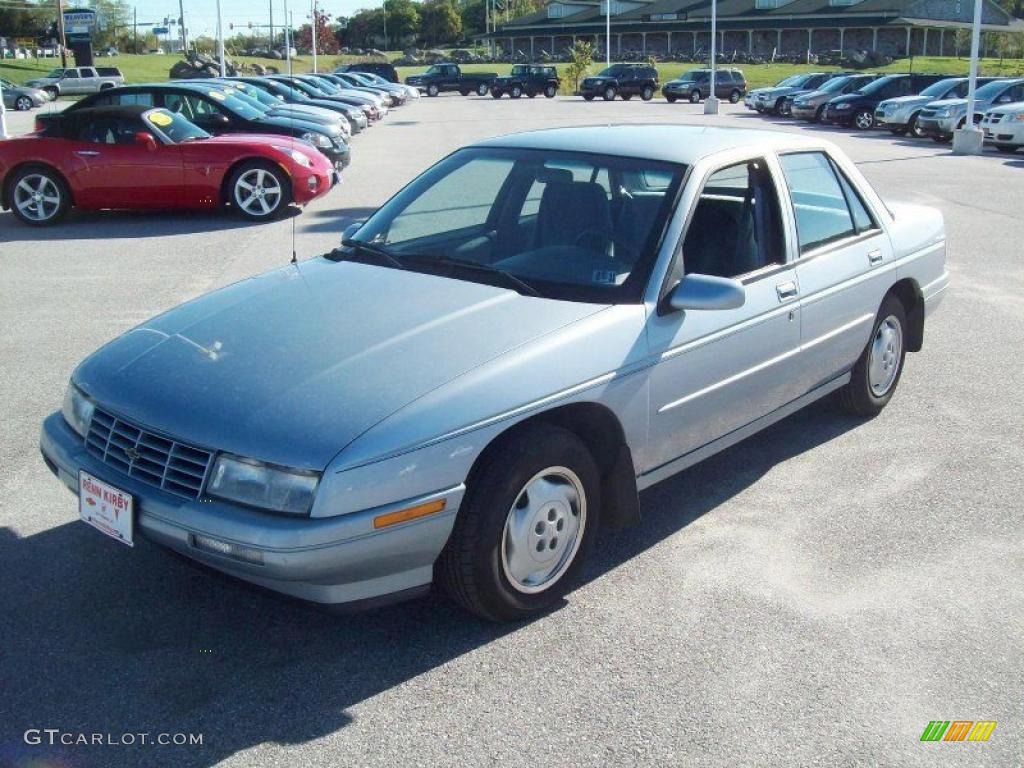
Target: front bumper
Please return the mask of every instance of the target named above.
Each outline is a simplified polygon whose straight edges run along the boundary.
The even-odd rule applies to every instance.
[[[990,123],[983,121],[980,125],[984,133],[984,142],[991,145],[1020,147],[1024,145],[1024,122],[1008,122],[1004,120],[997,123]]]
[[[876,109],[874,115],[877,127],[889,130],[897,130],[906,128],[909,123],[909,114],[899,111],[891,113],[887,113],[882,109]]]
[[[954,130],[960,119],[960,115],[941,118],[933,117],[919,117],[917,121],[918,129],[924,134],[928,136],[939,137],[947,137],[952,135]]]
[[[791,110],[791,116],[798,119],[808,120],[812,120],[816,118],[820,105],[815,105],[797,106],[795,102]]]
[[[832,106],[827,106],[822,115],[822,122],[826,123],[842,125],[850,125],[856,110],[851,108],[839,110]]]
[[[81,437],[70,428],[58,411],[43,422],[40,447],[48,467],[76,495],[80,469],[134,496],[135,502],[135,532],[143,537],[227,574],[266,588],[313,602],[334,604],[370,600],[425,587],[432,579],[433,564],[448,539],[465,490],[462,486],[357,513],[325,518],[298,518],[271,514],[208,497],[188,501],[115,470],[87,452]],[[441,498],[446,499],[445,511],[380,530],[373,529],[373,519],[383,513]],[[196,534],[247,547],[262,554],[262,564],[254,564],[194,547]]]

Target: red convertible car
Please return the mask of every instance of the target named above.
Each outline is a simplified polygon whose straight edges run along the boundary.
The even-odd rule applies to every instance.
[[[72,205],[81,209],[205,209],[227,205],[249,219],[266,220],[280,214],[291,202],[302,205],[328,192],[335,181],[335,172],[329,161],[313,146],[287,136],[239,135],[211,136],[180,115],[161,108],[139,106],[87,108],[49,119],[33,134],[0,142],[0,208],[9,209],[27,225],[55,224]]]

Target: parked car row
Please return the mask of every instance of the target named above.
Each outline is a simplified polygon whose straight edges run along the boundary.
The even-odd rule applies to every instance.
[[[393,108],[415,97],[408,87],[381,81],[373,74],[341,73],[195,79],[107,88],[83,98],[59,112],[37,116],[35,133],[0,144],[0,208],[11,209],[20,220],[31,225],[55,224],[72,205],[84,209],[121,208],[208,208],[227,205],[248,219],[265,220],[277,216],[292,203],[304,204],[329,191],[351,159],[350,138],[384,117]]]
[[[964,127],[967,117],[969,80],[966,76],[952,77],[935,74],[902,73],[896,74],[841,73],[811,73],[792,76],[769,88],[756,89],[747,94],[745,106],[760,113],[793,117],[811,122],[838,125],[859,130],[883,129],[897,136],[908,135],[917,138],[930,138],[939,143],[951,142],[955,129]],[[985,133],[985,142],[1003,151],[1012,152],[1024,144],[1024,77],[978,77],[976,82],[974,119]]]

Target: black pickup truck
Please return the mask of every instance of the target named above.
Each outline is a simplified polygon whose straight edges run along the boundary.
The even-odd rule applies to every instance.
[[[511,98],[519,98],[524,94],[533,99],[537,94],[542,93],[548,98],[552,98],[557,94],[560,84],[555,67],[548,66],[519,64],[514,65],[510,74],[506,76],[497,77],[491,84],[491,96],[499,99],[504,93],[508,93]]]
[[[404,82],[433,97],[444,91],[457,91],[464,96],[474,93],[481,96],[486,96],[490,89],[491,83],[498,77],[497,73],[462,73],[458,65],[450,63],[439,63],[431,66],[425,73],[408,76]]]

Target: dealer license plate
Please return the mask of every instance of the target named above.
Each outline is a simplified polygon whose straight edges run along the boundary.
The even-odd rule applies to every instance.
[[[94,477],[83,471],[79,471],[79,499],[80,515],[82,519],[103,533],[129,546],[133,546],[133,496]]]

